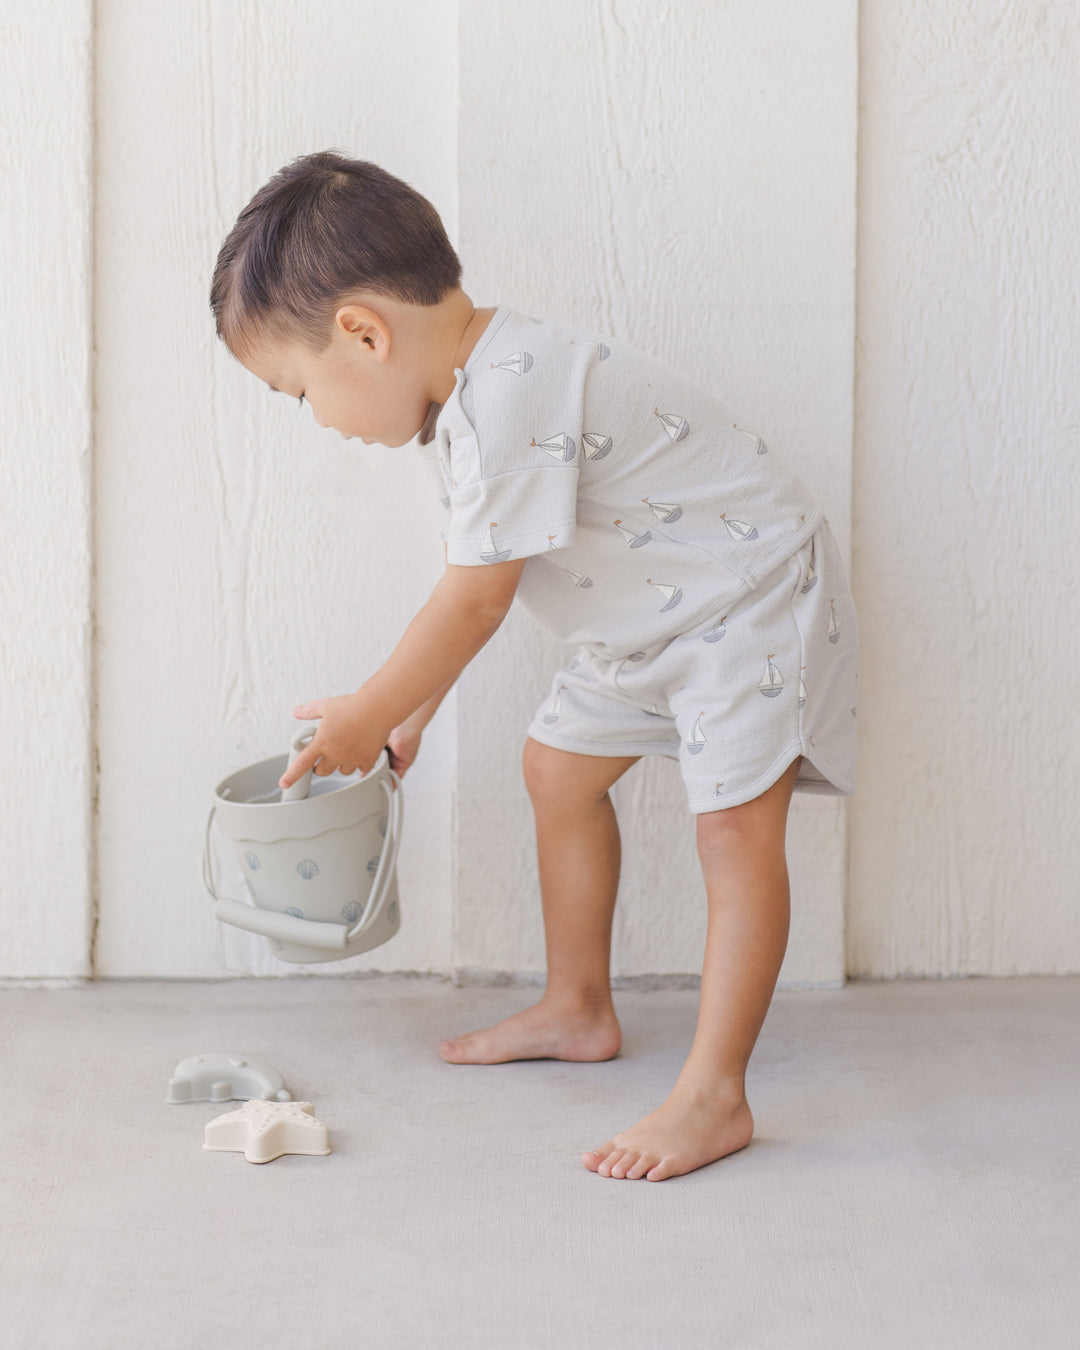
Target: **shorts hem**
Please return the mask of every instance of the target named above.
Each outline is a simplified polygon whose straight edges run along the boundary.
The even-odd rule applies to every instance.
[[[537,729],[534,723],[528,727],[527,736],[548,747],[574,753],[602,757],[623,757],[653,754],[678,759],[678,742],[672,742],[591,742],[581,741],[547,730]]]
[[[825,781],[796,782],[795,791],[840,798],[854,794],[854,785],[842,775],[833,775],[826,771],[817,757],[801,744],[797,743],[784,751],[775,759],[770,767],[748,786],[722,798],[701,799],[697,798],[687,800],[691,814],[702,814],[727,809],[744,804],[760,796],[775,784],[797,757],[809,761]]]

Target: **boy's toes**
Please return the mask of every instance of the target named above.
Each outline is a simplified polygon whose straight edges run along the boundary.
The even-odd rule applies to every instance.
[[[456,1063],[467,1062],[470,1056],[469,1035],[457,1038],[445,1040],[440,1045],[439,1049],[440,1055],[445,1062]]]
[[[654,1155],[643,1154],[638,1159],[626,1173],[627,1179],[637,1180],[643,1177],[658,1161]]]
[[[632,1159],[625,1148],[617,1148],[600,1167],[601,1173],[616,1179],[623,1179],[626,1167]]]
[[[589,1150],[582,1154],[582,1160],[585,1167],[592,1172],[598,1172],[602,1164],[615,1147],[610,1141],[596,1150]]]
[[[664,1158],[646,1172],[646,1179],[650,1181],[660,1181],[676,1174],[676,1169],[671,1159]]]

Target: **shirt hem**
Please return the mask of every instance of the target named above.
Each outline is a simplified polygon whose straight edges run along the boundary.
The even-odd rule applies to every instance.
[[[507,546],[499,552],[507,552],[518,559],[541,555],[550,552],[557,552],[568,545],[561,545],[555,548],[550,548],[549,535],[564,531],[570,532],[572,538],[577,523],[572,517],[556,523],[554,529],[549,530],[545,527],[543,534],[537,531],[499,533],[499,544]],[[466,543],[447,540],[448,548],[447,561],[454,565],[483,565],[487,561],[478,555],[484,540],[471,539]],[[474,550],[472,556],[464,559],[454,555],[460,549]]]

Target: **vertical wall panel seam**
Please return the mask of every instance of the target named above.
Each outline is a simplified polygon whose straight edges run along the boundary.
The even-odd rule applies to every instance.
[[[451,794],[449,851],[450,857],[449,893],[451,909],[449,931],[449,971],[454,984],[459,982],[459,924],[461,889],[460,883],[459,810],[460,752],[458,730],[460,677],[450,691],[448,711],[451,717],[449,790]],[[453,140],[455,161],[452,174],[455,189],[453,206],[454,216],[450,231],[456,245],[460,250],[461,188],[461,140],[462,130],[461,107],[462,15],[460,3],[455,4],[455,50],[453,54],[455,134]]]
[[[858,594],[856,542],[856,503],[858,446],[857,437],[859,305],[860,214],[860,159],[862,123],[861,113],[862,93],[862,32],[863,0],[856,0],[854,34],[854,129],[853,213],[852,302],[851,430],[849,508],[848,535],[851,540],[850,585],[853,596]],[[856,815],[848,799],[844,804],[844,846],[845,852],[844,891],[841,936],[845,982],[850,976],[848,949],[848,937],[854,902],[854,840],[856,825]],[[858,694],[855,705],[859,708]]]
[[[88,174],[87,247],[88,383],[87,512],[87,546],[89,563],[87,680],[89,757],[89,821],[87,854],[89,924],[87,963],[90,980],[97,978],[97,944],[101,913],[100,878],[100,777],[97,534],[97,377],[98,253],[97,249],[98,163],[98,129],[97,106],[98,72],[98,0],[89,0],[89,26],[87,60]]]

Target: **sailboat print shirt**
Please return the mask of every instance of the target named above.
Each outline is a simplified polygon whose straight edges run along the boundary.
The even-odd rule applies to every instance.
[[[569,327],[529,319],[499,307],[456,379],[455,388],[439,413],[426,452],[444,511],[443,532],[450,565],[478,566],[527,557],[516,595],[555,637],[617,660],[686,631],[756,587],[806,542],[822,523],[822,507],[754,434],[740,427],[731,411],[696,384],[630,347]]]

